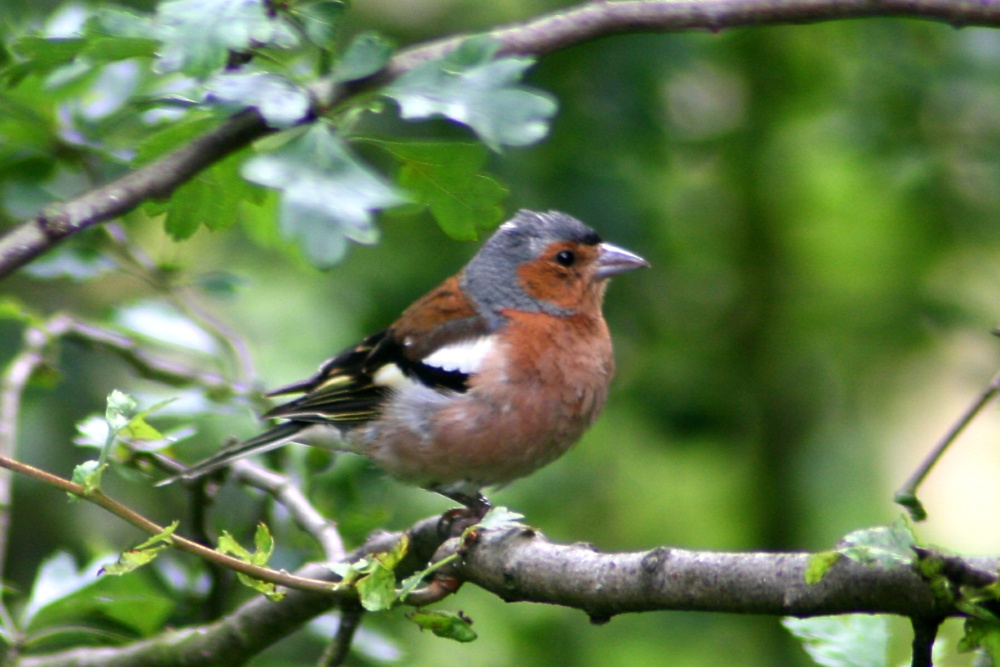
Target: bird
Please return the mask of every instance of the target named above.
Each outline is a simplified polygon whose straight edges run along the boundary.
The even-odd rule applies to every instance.
[[[552,462],[566,452],[594,422],[604,406],[615,367],[610,334],[601,309],[609,278],[650,265],[641,256],[603,241],[593,229],[566,213],[521,210],[496,230],[462,270],[413,303],[394,323],[324,362],[313,377],[270,391],[268,397],[298,396],[264,413],[261,418],[283,420],[259,435],[227,447],[160,484],[206,475],[244,456],[268,451],[292,442],[360,454],[394,478],[439,493],[481,518],[492,506],[483,494],[484,487],[501,487]]]

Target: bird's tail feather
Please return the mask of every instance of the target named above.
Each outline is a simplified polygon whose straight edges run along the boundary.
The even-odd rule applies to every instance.
[[[194,479],[219,469],[240,458],[269,451],[285,444],[309,425],[308,423],[289,421],[280,424],[250,439],[236,443],[222,449],[215,454],[191,466],[183,472],[158,482],[156,486],[164,486],[182,479],[187,480]]]

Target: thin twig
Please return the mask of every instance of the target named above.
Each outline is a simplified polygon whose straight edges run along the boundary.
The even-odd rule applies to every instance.
[[[264,468],[246,460],[239,460],[231,466],[233,476],[237,481],[265,491],[271,495],[287,509],[295,522],[318,542],[327,562],[340,562],[346,553],[344,544],[335,524],[321,515],[302,493],[300,489],[295,486],[284,476]]]
[[[206,331],[227,354],[230,360],[235,377],[234,383],[248,384],[254,376],[254,368],[249,350],[240,336],[201,307],[192,289],[174,284],[144,252],[129,240],[125,230],[116,223],[106,224],[106,229],[120,260],[138,271],[141,278],[173,302],[176,307],[184,314],[201,325],[202,329]]]
[[[318,667],[339,667],[344,664],[349,656],[354,637],[359,627],[365,611],[359,604],[344,604],[342,608],[335,636],[325,650],[317,664]]]
[[[174,533],[169,538],[169,543],[177,549],[252,577],[278,585],[305,591],[330,594],[344,594],[345,589],[341,589],[327,581],[298,577],[285,572],[258,566],[218,552]],[[99,490],[88,491],[81,485],[7,457],[0,457],[0,467],[30,477],[99,506],[138,528],[152,535],[162,535],[165,528],[112,499]]]
[[[29,326],[23,333],[23,345],[20,351],[9,364],[0,381],[0,456],[11,457],[16,455],[17,439],[21,402],[24,391],[31,377],[38,368],[46,362],[46,352],[52,338],[42,326]],[[0,580],[5,569],[9,533],[11,525],[12,475],[8,470],[0,471]]]
[[[948,448],[968,425],[1000,390],[1000,372],[998,372],[987,386],[936,444],[928,455],[899,490],[895,493],[895,501],[907,508],[914,520],[920,521],[926,518],[926,512],[916,495],[919,486]]]

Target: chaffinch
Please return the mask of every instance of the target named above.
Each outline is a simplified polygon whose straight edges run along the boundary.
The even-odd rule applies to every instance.
[[[463,269],[414,303],[390,326],[325,362],[313,377],[275,390],[269,396],[302,395],[263,414],[264,419],[279,418],[285,421],[257,436],[224,449],[177,476],[190,480],[246,455],[267,451],[291,441],[364,455],[393,477],[437,492],[463,504],[480,517],[490,506],[480,492],[484,487],[502,485],[533,472],[562,455],[596,419],[605,402],[614,367],[611,338],[601,308],[608,278],[649,265],[640,256],[601,241],[593,230],[571,216],[557,212],[540,213],[523,210],[501,226]]]

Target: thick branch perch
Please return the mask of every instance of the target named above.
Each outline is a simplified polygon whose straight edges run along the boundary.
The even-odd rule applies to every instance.
[[[731,0],[692,0],[656,2],[641,1],[589,2],[574,8],[494,30],[490,33],[503,43],[502,52],[540,55],[610,35],[634,32],[674,32],[686,30],[718,31],[725,28],[771,24],[801,24],[847,19],[883,17],[907,17],[946,22],[956,26],[1000,26],[1000,2],[985,0],[977,2],[958,2],[951,0]],[[127,213],[148,199],[166,197],[198,172],[270,132],[257,112],[245,110],[210,132],[165,157],[68,202],[54,205],[37,217],[23,222],[0,239],[0,280],[64,240],[88,228]],[[454,49],[462,37],[458,36],[412,47],[397,54],[380,74],[359,85],[338,89],[330,95],[319,94],[323,109],[344,102],[355,93],[382,85],[429,59],[437,58]]]
[[[533,530],[485,531],[465,549],[464,562],[449,571],[509,601],[533,601],[581,609],[598,623],[620,613],[662,610],[676,610],[809,616],[855,612],[888,613],[930,620],[958,613],[935,599],[927,583],[905,566],[888,569],[841,559],[818,584],[806,584],[804,574],[810,553],[738,553],[689,551],[662,547],[643,552],[603,553],[588,545],[555,545]],[[274,603],[258,597],[216,623],[181,630],[121,648],[76,649],[62,653],[22,659],[18,667],[113,667],[130,665],[237,665],[334,606],[332,598],[302,591],[291,591],[283,601]],[[439,543],[437,516],[411,527],[411,553],[396,571],[400,578],[420,569]],[[390,549],[400,535],[387,533],[375,536],[344,559],[349,563],[366,554]],[[972,571],[994,572],[998,558],[969,558],[961,562]],[[320,580],[330,573],[313,564],[295,574]],[[435,561],[456,551],[460,542],[454,538],[437,550]]]
[[[468,549],[457,575],[509,601],[533,601],[579,608],[598,621],[620,613],[659,610],[703,611],[802,616],[828,615],[853,612],[886,613],[930,619],[957,613],[935,600],[928,585],[910,568],[898,567],[888,570],[841,558],[818,584],[807,584],[804,576],[810,553],[743,553],[692,551],[662,547],[645,552],[601,553],[586,545],[555,545],[533,531],[486,533]],[[996,571],[997,558],[964,559],[975,570]]]

